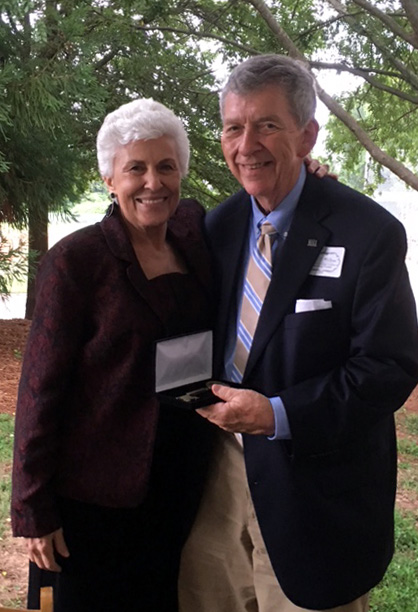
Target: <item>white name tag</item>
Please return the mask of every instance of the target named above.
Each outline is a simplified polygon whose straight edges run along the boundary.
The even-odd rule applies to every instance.
[[[342,268],[345,252],[345,247],[324,247],[321,252],[310,272],[310,275],[326,277],[338,278],[341,276]]]

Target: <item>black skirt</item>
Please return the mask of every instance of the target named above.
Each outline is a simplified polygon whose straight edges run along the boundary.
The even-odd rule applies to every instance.
[[[119,612],[124,609],[141,612],[177,612],[177,582],[181,551],[197,510],[209,455],[210,435],[207,422],[196,414],[171,407],[161,407],[149,492],[145,500],[138,508],[128,509],[105,508],[68,499],[59,499],[65,540],[70,553],[69,559],[56,556],[63,572],[58,573],[39,570],[35,564],[30,564],[28,602],[29,609],[39,608],[39,588],[50,584],[54,589],[54,612]]]

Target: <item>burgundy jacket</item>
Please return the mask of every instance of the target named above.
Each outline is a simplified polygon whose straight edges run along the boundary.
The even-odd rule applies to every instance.
[[[56,505],[57,495],[109,507],[136,507],[144,497],[148,481],[158,414],[158,404],[154,391],[154,365],[153,350],[155,341],[167,334],[164,325],[166,305],[155,297],[138,263],[117,208],[114,213],[105,217],[101,222],[78,231],[60,241],[44,257],[38,273],[36,305],[24,359],[17,403],[12,498],[12,527],[15,536],[36,537],[52,532],[61,525]],[[195,200],[183,200],[169,223],[168,238],[180,253],[200,284],[207,313],[203,318],[209,324],[210,262],[201,232],[204,210]],[[195,309],[202,310],[201,299]]]

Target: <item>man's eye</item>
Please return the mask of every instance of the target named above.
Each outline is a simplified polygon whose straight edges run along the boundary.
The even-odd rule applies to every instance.
[[[237,125],[230,125],[224,129],[224,134],[229,135],[231,135],[239,131],[240,127]]]
[[[259,131],[262,133],[269,133],[277,131],[281,130],[280,129],[280,128],[277,124],[268,122],[268,123],[261,124],[259,127]]]

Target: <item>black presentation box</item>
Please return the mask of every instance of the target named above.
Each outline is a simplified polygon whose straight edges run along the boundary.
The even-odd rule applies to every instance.
[[[211,393],[210,387],[215,381],[211,380],[213,364],[213,334],[210,329],[197,333],[170,338],[156,343],[156,392],[163,403],[187,409],[194,409],[203,407],[221,401]]]

